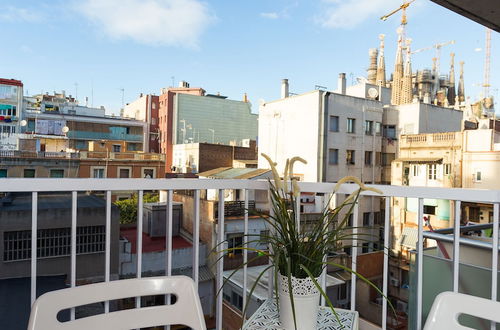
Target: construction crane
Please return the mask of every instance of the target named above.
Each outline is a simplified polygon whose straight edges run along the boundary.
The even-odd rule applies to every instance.
[[[384,21],[385,21],[391,16],[395,14],[401,10],[402,11],[401,24],[402,31],[401,33],[403,42],[406,38],[405,33],[405,27],[407,23],[406,9],[408,8],[410,4],[414,2],[416,0],[409,0],[411,1],[403,2],[403,3],[400,7],[385,15],[379,18]]]
[[[413,54],[428,50],[435,48],[436,50],[436,69],[439,74],[440,64],[440,62],[441,48],[445,46],[455,44],[455,40],[451,40],[446,42],[435,44],[431,46],[423,48],[418,49],[412,52],[412,54]]]
[[[485,54],[484,72],[483,83],[483,97],[486,98],[489,96],[490,80],[490,68],[491,46],[491,29],[487,28],[486,27]]]

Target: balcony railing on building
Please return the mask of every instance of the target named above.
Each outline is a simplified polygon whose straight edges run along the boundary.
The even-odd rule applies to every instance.
[[[134,256],[135,277],[147,276],[148,262],[163,262],[162,274],[169,275],[180,272],[175,266],[180,261],[172,259],[189,256],[191,267],[181,270],[192,277],[198,285],[209,281],[215,276],[215,292],[222,287],[225,264],[231,258],[216,258],[217,254],[203,253],[216,247],[220,254],[225,245],[220,243],[227,240],[225,220],[230,221],[232,212],[237,212],[242,219],[242,234],[249,235],[251,192],[268,191],[268,181],[253,180],[169,179],[113,179],[86,180],[78,179],[0,179],[0,193],[23,193],[26,220],[21,228],[15,229],[21,223],[12,219],[19,210],[9,209],[13,202],[7,195],[0,208],[0,225],[3,253],[3,269],[13,265],[27,272],[26,306],[15,313],[29,313],[29,306],[40,293],[43,276],[47,274],[46,260],[53,262],[58,258],[66,258],[66,283],[70,286],[83,285],[93,277],[81,281],[81,274],[95,268],[99,274],[93,281],[110,281],[119,278],[120,249]],[[366,191],[362,195],[378,197],[385,210],[381,234],[381,248],[353,245],[345,254],[333,255],[355,271],[370,274],[385,296],[391,296],[392,287],[409,292],[408,306],[395,305],[396,313],[388,306],[387,300],[370,291],[353,274],[337,274],[338,283],[344,283],[338,290],[340,306],[360,311],[360,329],[397,329],[404,325],[407,312],[409,329],[421,329],[434,294],[440,290],[458,291],[468,287],[475,293],[496,299],[498,272],[498,234],[500,191],[413,187],[377,186],[382,192],[382,196]],[[145,191],[166,191],[163,218],[165,237],[152,241],[152,245],[165,247],[156,260],[155,250],[143,244],[142,228],[153,220],[141,212],[137,213],[135,248],[118,244],[119,228],[117,211],[112,202],[113,193],[132,189],[138,190],[138,210],[144,209],[142,198]],[[392,197],[416,198],[418,202],[415,252],[411,254],[409,283],[394,282],[388,268],[392,248],[397,244],[391,237],[390,216],[397,200]],[[460,237],[461,203],[467,201],[493,205],[492,237],[489,242],[479,240],[475,244],[488,253],[485,258],[490,263],[472,266],[463,261],[469,252],[462,252],[470,246],[469,238]],[[424,199],[452,199],[455,211],[452,218],[455,222],[453,234],[424,233]],[[233,311],[238,311],[240,300],[236,299],[238,306],[230,306],[232,298],[226,301],[222,295],[207,297],[205,292],[199,291],[205,301],[213,301],[214,310],[204,312],[215,319],[215,328],[222,329],[226,321],[225,304]],[[216,190],[217,217],[210,215],[212,228],[199,218],[207,205],[202,204],[201,193],[207,190]],[[186,230],[190,240],[186,243],[174,243],[174,207],[180,198],[184,203],[181,233]],[[79,227],[89,225],[83,223],[84,216],[94,226],[101,226],[96,232],[104,241],[96,240],[97,248],[86,254],[81,244],[94,244]],[[334,183],[300,183],[302,191],[327,198],[334,188]],[[45,202],[42,197],[46,192],[66,195],[67,213],[62,212],[62,200],[55,204]],[[355,205],[352,227],[354,234],[364,230],[364,217],[360,212],[359,205]],[[447,243],[451,259],[443,258],[442,253],[430,244],[424,245],[424,237],[427,241],[439,239]],[[64,256],[44,256],[33,251],[57,252],[56,243],[60,241],[59,234],[64,234]],[[241,191],[241,202],[225,204],[226,190]],[[40,232],[50,218],[52,228],[69,228],[58,234],[54,232]],[[346,184],[339,189],[338,195],[350,194],[358,187]],[[4,260],[15,258],[17,247],[23,247],[22,260]],[[249,253],[244,250],[241,256],[232,256],[233,260],[240,257],[243,263],[249,260]],[[91,255],[98,255],[102,262],[88,264]],[[213,237],[214,241],[203,250],[201,242]],[[240,290],[247,293],[250,285],[244,279]],[[189,191],[193,192],[174,198],[176,191]],[[247,278],[248,266],[243,266],[243,279]],[[270,294],[274,282],[269,280],[267,289]],[[242,295],[240,304],[245,305],[248,296]],[[13,235],[13,231],[30,232],[19,236]],[[192,252],[186,250],[172,251],[178,247],[184,249],[189,245]],[[26,242],[20,245],[13,242],[22,238]],[[481,279],[481,284],[470,280],[475,277]],[[99,209],[99,216],[88,216]],[[361,312],[368,305],[371,313]],[[54,218],[53,214],[64,214],[61,218]],[[16,278],[13,273],[2,278]],[[365,320],[376,319],[374,324]],[[230,244],[239,244],[237,239]],[[366,265],[380,267],[372,269]],[[339,269],[328,269],[333,273]],[[75,317],[74,311],[68,317]]]

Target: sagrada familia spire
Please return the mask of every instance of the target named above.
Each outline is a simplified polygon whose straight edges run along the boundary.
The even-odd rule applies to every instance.
[[[378,50],[375,48],[371,48],[370,50],[369,48],[370,65],[368,69],[367,70],[367,77],[368,83],[372,84],[376,84],[377,70],[377,62]]]
[[[412,102],[413,96],[412,70],[411,69],[411,52],[410,47],[411,43],[411,39],[406,39],[406,53],[404,71],[402,82],[400,100],[399,104],[407,104]]]
[[[464,80],[463,73],[464,75],[464,63],[462,60],[460,63],[459,61],[460,67],[460,74],[458,86],[458,98],[459,102],[464,102],[465,100]]]
[[[385,87],[386,85],[385,61],[384,52],[384,41],[385,35],[380,33],[379,37],[380,41],[379,54],[377,69],[376,80],[376,85],[381,86]]]
[[[398,45],[397,49],[395,67],[393,75],[391,99],[391,103],[395,105],[400,104],[401,96],[402,81],[403,73],[403,62],[402,47],[403,39],[402,35],[403,29],[399,27],[397,31],[398,35]]]
[[[455,101],[456,94],[455,91],[455,77],[454,60],[455,54],[452,52],[450,55],[450,66],[449,81],[448,92],[447,96],[449,105],[454,105]]]

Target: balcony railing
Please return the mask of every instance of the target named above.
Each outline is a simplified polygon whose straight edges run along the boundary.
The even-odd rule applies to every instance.
[[[68,138],[73,139],[77,139],[100,140],[121,140],[133,142],[142,142],[144,136],[140,135],[127,134],[107,133],[98,132],[82,131],[69,131],[67,134]]]
[[[78,207],[77,201],[79,192],[104,192],[106,213],[105,222],[105,268],[103,274],[104,281],[111,281],[111,255],[117,252],[111,249],[111,232],[112,222],[117,221],[116,217],[112,219],[112,193],[122,191],[128,191],[132,188],[138,191],[138,208],[143,209],[143,192],[153,190],[166,191],[166,256],[165,275],[172,275],[172,243],[173,195],[176,190],[192,190],[194,198],[193,209],[189,211],[192,216],[193,251],[192,258],[192,277],[198,286],[199,280],[200,248],[196,242],[200,242],[200,191],[215,188],[218,192],[218,217],[215,225],[217,238],[215,243],[220,253],[224,245],[218,244],[224,240],[225,202],[224,203],[225,190],[242,190],[244,197],[244,209],[248,210],[249,203],[248,196],[250,191],[261,190],[268,191],[268,182],[249,180],[145,179],[0,179],[0,193],[19,192],[31,194],[31,252],[30,256],[31,274],[31,304],[37,298],[37,289],[37,248],[38,202],[39,192],[71,192],[71,208],[70,269],[69,282],[72,287],[77,285],[77,235],[76,235]],[[416,270],[415,302],[410,302],[409,310],[415,314],[415,324],[413,329],[421,329],[424,322],[422,308],[424,253],[423,208],[425,199],[447,199],[455,201],[455,226],[452,240],[453,248],[453,279],[450,285],[452,291],[458,292],[459,286],[459,276],[462,271],[459,267],[460,249],[461,244],[460,233],[461,202],[466,201],[493,204],[493,236],[490,244],[491,258],[491,299],[497,300],[498,256],[498,238],[500,190],[482,190],[386,186],[374,186],[382,191],[382,195],[364,191],[363,196],[381,197],[385,206],[384,233],[383,280],[382,291],[387,297],[389,274],[389,255],[391,243],[391,234],[390,216],[393,205],[394,197],[416,198],[418,202],[418,241],[416,251]],[[330,195],[334,187],[334,183],[300,183],[302,191]],[[142,230],[138,230],[137,241],[137,277],[142,277],[143,263]],[[223,329],[223,295],[216,297],[216,329]],[[215,265],[216,289],[220,288],[223,283],[224,258],[220,258]],[[381,330],[390,326],[387,300],[381,299]],[[352,230],[355,235],[363,224],[363,218],[360,214],[359,205],[355,205]],[[351,275],[350,309],[355,310],[357,305],[356,296],[356,275]],[[356,261],[361,251],[359,246],[354,245],[351,251],[351,269],[357,271]],[[357,186],[345,183],[339,191],[340,195],[349,194],[356,190]],[[244,234],[249,234],[249,223],[248,212],[244,212]],[[243,292],[247,292],[247,270],[246,265],[243,269]],[[138,211],[137,228],[143,228],[143,213]],[[248,260],[247,251],[243,251],[243,263]],[[271,279],[268,291],[271,298],[273,281]],[[326,276],[322,276],[322,286],[326,287]],[[243,295],[243,306],[247,300],[247,295]],[[268,275],[272,278],[272,272]]]
[[[91,159],[111,159],[116,160],[120,159],[127,160],[150,160],[161,161],[165,160],[165,155],[156,153],[132,152],[117,152],[95,151],[67,152],[30,151],[8,150],[0,150],[0,157],[13,158],[47,158],[51,159],[56,158]]]

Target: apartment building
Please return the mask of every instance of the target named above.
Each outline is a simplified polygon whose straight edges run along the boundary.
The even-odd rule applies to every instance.
[[[12,79],[6,79],[0,78],[0,150],[15,150],[17,146],[17,138],[16,133],[19,133],[20,123],[22,119],[23,97],[23,84],[21,81]]]
[[[161,148],[161,152],[166,154],[166,171],[171,173],[173,164],[173,146],[177,144],[194,143],[206,143],[230,145],[241,145],[243,140],[257,140],[257,115],[251,112],[251,105],[245,97],[242,101],[230,100],[218,94],[207,94],[203,88],[193,88],[186,82],[181,82],[178,88],[163,89],[159,99],[160,104],[159,121]]]
[[[129,118],[146,122],[147,124],[145,134],[146,137],[144,141],[145,143],[144,150],[150,152],[159,153],[160,151],[159,115],[159,96],[151,94],[145,94],[141,93],[138,99],[126,104],[122,110],[121,116],[125,118]]]

